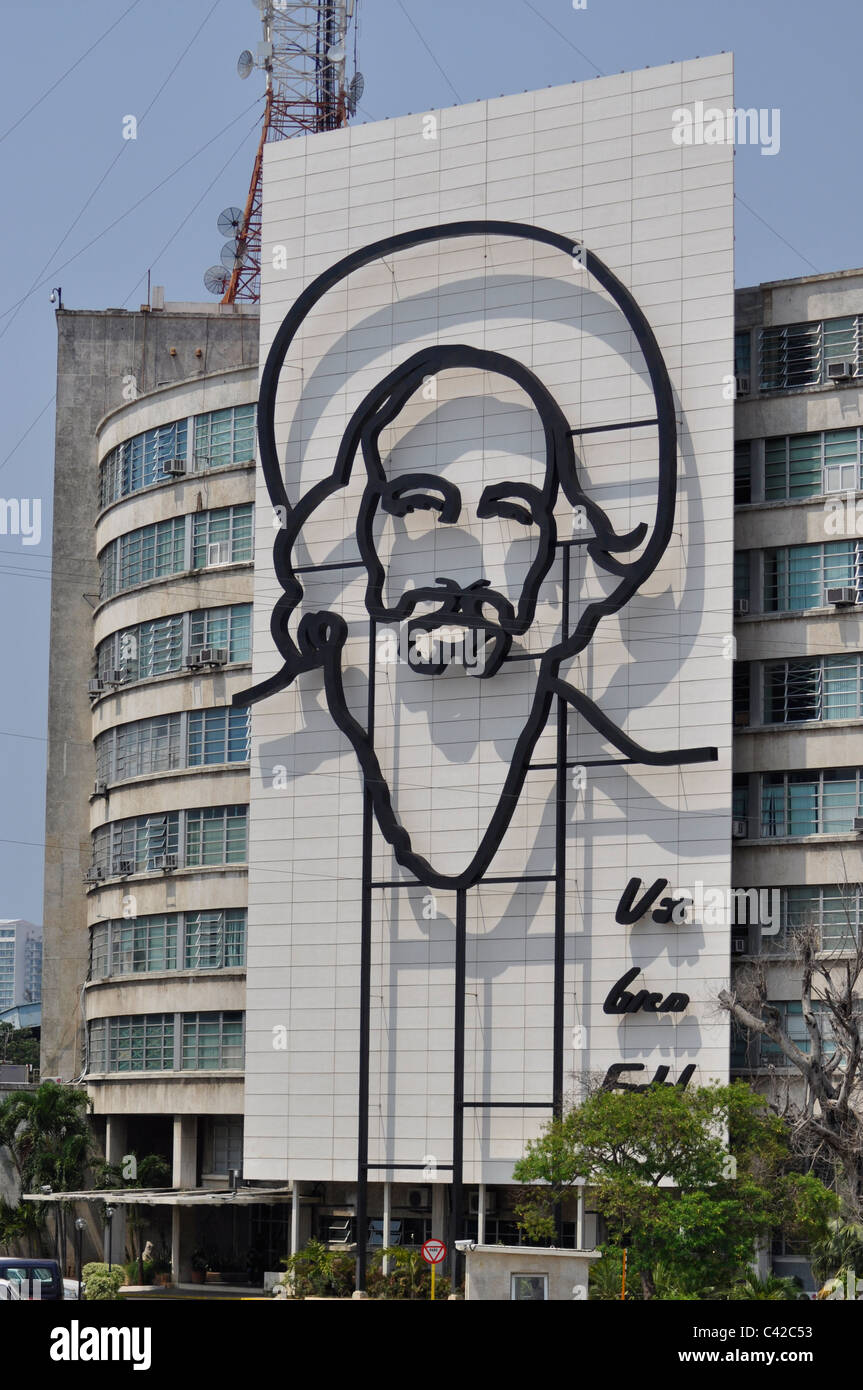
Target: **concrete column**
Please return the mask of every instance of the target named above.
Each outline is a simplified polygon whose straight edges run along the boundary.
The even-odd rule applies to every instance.
[[[106,1262],[111,1261],[112,1265],[123,1265],[126,1259],[126,1209],[124,1205],[109,1203],[113,1207],[114,1215],[109,1227],[106,1222],[103,1239],[103,1257]],[[127,1151],[127,1127],[126,1116],[107,1116],[105,1138],[105,1154],[106,1162],[120,1166]]]
[[[297,1254],[300,1248],[300,1185],[295,1179],[292,1184],[291,1231],[291,1255]]]
[[[197,1153],[198,1121],[197,1116],[182,1115],[173,1117],[173,1148],[172,1187],[187,1190],[197,1186]],[[172,1276],[175,1283],[186,1282],[190,1275],[192,1215],[191,1209],[176,1206],[172,1209],[171,1252]]]
[[[449,1185],[442,1182],[435,1182],[431,1184],[432,1192],[432,1236],[447,1241],[449,1225],[448,1220],[448,1207],[447,1203],[450,1193]]]
[[[486,1188],[485,1183],[480,1183],[478,1190],[478,1224],[477,1241],[478,1245],[485,1245],[485,1239]]]
[[[582,1184],[578,1189],[577,1204],[576,1229],[576,1240],[575,1244],[577,1250],[583,1250],[585,1237],[585,1189]]]

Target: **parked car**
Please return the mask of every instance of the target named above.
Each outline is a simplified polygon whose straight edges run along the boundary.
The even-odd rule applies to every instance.
[[[58,1261],[49,1259],[28,1259],[13,1257],[0,1257],[0,1298],[27,1301],[63,1301],[66,1295]]]

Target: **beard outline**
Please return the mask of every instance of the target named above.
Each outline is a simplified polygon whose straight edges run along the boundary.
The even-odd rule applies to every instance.
[[[426,887],[453,890],[466,889],[481,881],[510,825],[529,769],[532,752],[547,722],[555,694],[567,702],[632,761],[663,765],[716,759],[715,747],[652,753],[628,737],[583,693],[559,677],[561,663],[586,648],[602,617],[620,611],[654,570],[668,545],[674,521],[677,473],[677,430],[671,382],[655,336],[630,292],[591,251],[556,233],[526,224],[491,221],[462,221],[393,235],[350,254],[313,280],[296,301],[276,333],[261,378],[258,425],[262,469],[272,506],[286,520],[273,546],[274,571],[284,591],[274,607],[269,630],[285,664],[273,677],[233,697],[234,706],[246,706],[289,686],[301,672],[322,669],[329,713],[355,750],[380,830],[399,863]],[[594,528],[593,538],[579,542],[598,566],[622,581],[606,597],[588,604],[573,631],[538,656],[537,682],[529,716],[518,738],[495,810],[469,864],[459,874],[441,874],[416,850],[393,808],[390,791],[368,733],[348,709],[342,678],[342,653],[349,632],[344,618],[333,612],[308,613],[301,618],[295,642],[288,625],[303,597],[303,586],[290,556],[305,523],[319,504],[346,483],[365,433],[380,432],[435,363],[445,363],[454,351],[462,364],[504,360],[507,375],[523,384],[540,414],[546,434],[548,483],[552,470],[572,507],[583,507]],[[575,464],[572,429],[549,393],[529,369],[511,359],[460,344],[422,350],[393,371],[363,400],[344,434],[332,474],[313,486],[292,509],[287,496],[275,440],[275,409],[279,375],[293,341],[311,310],[330,289],[374,260],[433,241],[472,236],[501,236],[533,240],[562,251],[571,263],[577,250],[580,264],[605,289],[624,316],[639,345],[650,378],[656,409],[656,419],[628,424],[656,425],[658,461],[657,502],[653,529],[641,555],[627,563],[615,553],[635,549],[649,532],[644,522],[623,538],[615,535],[604,512],[582,491]],[[387,616],[376,586],[385,576],[371,537],[371,502],[366,488],[358,515],[357,534],[364,560],[335,568],[365,566],[370,580],[366,600],[373,635],[378,620]],[[373,728],[374,642],[370,640],[369,723]],[[559,543],[541,547],[545,575]],[[543,568],[538,556],[532,574]]]

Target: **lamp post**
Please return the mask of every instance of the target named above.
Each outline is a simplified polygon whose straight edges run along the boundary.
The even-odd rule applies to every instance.
[[[116,1210],[110,1206],[105,1206],[104,1216],[108,1231],[108,1267],[110,1272],[112,1268],[112,1221]]]
[[[81,1296],[82,1270],[82,1251],[83,1233],[87,1224],[84,1219],[80,1217],[76,1219],[74,1224],[76,1233],[77,1259],[77,1273],[78,1299],[80,1302]]]

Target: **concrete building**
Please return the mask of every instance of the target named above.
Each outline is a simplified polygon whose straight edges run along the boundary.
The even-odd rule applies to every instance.
[[[41,998],[42,970],[42,927],[23,919],[0,920],[0,1012],[19,1005],[37,1003]]]
[[[733,873],[736,884],[774,891],[767,924],[734,928],[734,959],[767,957],[769,994],[799,1047],[809,1050],[790,938],[796,928],[813,925],[820,934],[820,949],[832,955],[855,945],[861,927],[861,788],[863,784],[861,570],[861,472],[863,271],[854,270],[766,284],[736,293],[738,397],[735,436],[735,579],[737,659],[735,685]],[[766,1040],[735,1038],[732,1070],[780,1093],[796,1077],[780,1050]],[[805,1262],[782,1247],[775,1252],[778,1272],[805,1273]]]
[[[157,290],[151,309],[58,313],[58,386],[46,851],[43,1075],[86,1080],[108,1161],[155,1152],[169,1160],[175,1188],[194,1189],[206,1179],[224,1184],[241,1162],[247,861],[248,719],[230,708],[231,694],[249,679],[251,621],[251,544],[258,325],[254,309],[168,303]],[[177,1255],[181,1214],[176,1208],[161,1238]]]

